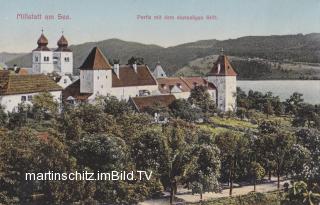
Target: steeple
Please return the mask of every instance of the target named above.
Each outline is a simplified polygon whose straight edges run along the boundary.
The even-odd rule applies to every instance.
[[[68,47],[68,42],[64,35],[63,36],[63,32],[62,30],[62,34],[60,38],[57,43],[58,47],[55,51],[60,51],[71,52],[71,51]]]
[[[37,42],[38,46],[35,50],[40,51],[49,51],[51,50],[47,47],[48,43],[48,40],[43,33],[43,28],[42,31],[41,35],[38,40]]]
[[[153,76],[156,78],[165,78],[167,77],[166,74],[163,69],[160,63],[159,58],[158,61],[156,65],[155,69],[153,73]]]

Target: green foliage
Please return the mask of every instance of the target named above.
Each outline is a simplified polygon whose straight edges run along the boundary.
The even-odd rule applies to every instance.
[[[194,105],[199,108],[200,108],[206,117],[209,117],[213,115],[215,111],[216,108],[215,103],[210,95],[208,91],[208,88],[204,86],[195,86],[191,91],[190,96],[188,99],[188,101],[192,104],[190,105]]]
[[[127,113],[132,112],[132,108],[127,101],[123,100],[118,100],[115,96],[111,96],[103,97],[102,96],[98,99],[97,100],[99,105],[103,107],[103,111],[108,114],[118,117]]]
[[[0,127],[5,127],[7,125],[8,121],[8,116],[6,112],[5,113],[4,109],[0,104]]]
[[[191,184],[191,188],[193,193],[200,193],[200,199],[202,199],[202,194],[206,192],[216,192],[221,190],[219,184],[218,179],[220,175],[221,164],[220,157],[220,151],[214,143],[213,136],[209,133],[200,129],[196,134],[198,139],[193,149],[194,149],[193,154],[196,158],[194,163],[193,168],[188,174],[186,178],[186,181]]]
[[[199,119],[201,118],[201,110],[198,108],[192,106],[187,100],[183,99],[177,99],[170,105],[169,106],[174,117],[179,118],[185,120],[189,122],[194,122]]]
[[[320,192],[314,192],[314,187],[308,187],[307,183],[306,183],[303,181],[292,182],[292,188],[290,188],[287,192],[285,196],[285,198],[282,203],[284,205],[315,205],[320,203]]]
[[[53,117],[57,114],[59,109],[59,103],[53,100],[53,96],[48,92],[44,92],[37,95],[33,96],[32,103],[33,104],[32,109],[33,114],[35,119],[39,120],[40,121],[44,119],[49,119]]]

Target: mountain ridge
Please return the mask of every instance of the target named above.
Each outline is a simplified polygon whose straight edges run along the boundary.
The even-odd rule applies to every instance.
[[[115,38],[94,42],[86,42],[81,44],[69,46],[74,51],[74,67],[78,68],[82,63],[90,51],[94,46],[98,46],[109,60],[116,59],[120,59],[120,63],[125,64],[130,57],[134,56],[144,58],[145,63],[149,65],[152,70],[159,59],[166,72],[170,75],[174,75],[182,68],[188,65],[193,60],[212,55],[218,55],[222,47],[226,54],[231,56],[235,56],[243,58],[259,58],[280,62],[284,61],[314,63],[320,63],[320,33],[310,33],[308,34],[273,35],[267,36],[245,36],[233,39],[222,40],[210,39],[180,44],[175,46],[165,47],[153,44],[146,44],[135,42],[127,41]],[[26,67],[31,67],[31,54],[29,53],[10,60],[6,62],[9,65],[17,64]]]

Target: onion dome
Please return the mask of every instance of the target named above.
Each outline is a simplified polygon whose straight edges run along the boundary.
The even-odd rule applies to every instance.
[[[60,39],[59,39],[57,43],[58,47],[67,47],[68,46],[68,42],[64,36],[63,34]]]
[[[51,50],[47,47],[48,43],[48,39],[43,35],[45,34],[42,33],[37,42],[38,46],[35,50],[40,51],[49,51]]]
[[[63,34],[58,41],[57,43],[58,47],[55,51],[60,51],[71,52],[71,51],[68,47],[68,42],[66,38],[65,38]]]

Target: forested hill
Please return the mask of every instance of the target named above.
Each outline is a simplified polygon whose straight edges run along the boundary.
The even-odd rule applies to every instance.
[[[243,59],[252,58],[260,58],[277,62],[293,62],[320,63],[320,33],[312,33],[310,34],[259,36],[248,36],[235,39],[230,39],[221,41],[217,40],[203,40],[179,45],[166,48],[155,45],[150,45],[133,42],[129,42],[117,39],[112,39],[96,42],[90,42],[69,47],[74,51],[74,67],[79,67],[93,46],[98,46],[109,59],[120,58],[121,63],[126,63],[131,56],[142,57],[152,70],[157,61],[160,60],[167,73],[171,75],[175,74],[182,68],[188,65],[192,61],[199,58],[203,58],[207,56],[219,54],[222,47],[227,55],[239,57]],[[7,62],[8,65],[17,64],[21,66],[31,67],[31,54],[25,54]],[[197,66],[190,69],[198,69]]]

